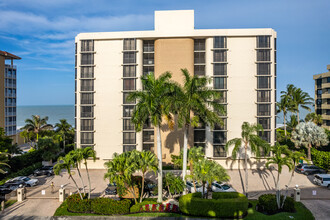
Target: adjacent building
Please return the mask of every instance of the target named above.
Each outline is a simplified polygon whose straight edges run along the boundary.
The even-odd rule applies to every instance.
[[[76,114],[76,143],[79,148],[91,146],[96,150],[98,159],[93,166],[97,168],[103,168],[103,163],[112,158],[113,153],[119,153],[134,149],[156,151],[155,129],[150,125],[145,125],[143,132],[135,132],[134,126],[130,120],[135,104],[126,100],[130,92],[143,89],[139,77],[152,73],[158,76],[166,71],[170,71],[173,75],[172,79],[183,84],[183,78],[180,68],[187,68],[191,74],[210,77],[212,81],[208,87],[223,93],[223,97],[220,101],[226,109],[226,114],[222,116],[225,125],[212,128],[205,126],[190,129],[189,146],[204,146],[206,156],[217,161],[226,167],[231,166],[227,159],[231,154],[225,152],[224,146],[228,140],[241,136],[241,126],[244,121],[261,124],[264,129],[263,138],[273,145],[275,138],[276,114],[275,104],[276,100],[276,32],[272,29],[194,29],[194,10],[183,11],[155,11],[155,29],[150,31],[109,32],[99,33],[79,33],[75,39],[75,68],[76,76],[75,80]],[[177,127],[171,132],[165,124],[161,132],[163,161],[168,164],[171,160],[170,154],[178,154],[183,145],[183,132]]]
[[[322,115],[323,120],[323,124],[322,127],[324,127],[328,129],[330,129],[330,65],[327,65],[327,68],[328,72],[323,73],[312,76],[315,81],[315,112],[320,115]]]
[[[0,127],[4,128],[6,135],[11,136],[16,135],[16,110],[17,90],[16,86],[17,72],[17,68],[14,64],[14,60],[18,60],[22,58],[10,53],[4,51],[0,51],[0,110]]]

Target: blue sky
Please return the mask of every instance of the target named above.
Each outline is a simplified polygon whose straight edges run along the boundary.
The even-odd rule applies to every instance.
[[[246,28],[272,28],[276,30],[278,35],[278,78],[277,83],[278,93],[285,88],[288,83],[292,83],[313,95],[314,83],[311,75],[326,72],[326,65],[330,64],[330,0],[309,1],[305,0],[225,0],[209,1],[145,0],[128,1],[124,0],[115,1],[97,0],[90,1],[80,0],[0,0],[0,50],[11,52],[23,58],[18,62],[18,105],[45,105],[74,104],[74,38],[79,32],[125,31],[134,30],[153,30],[154,10],[195,9],[195,28],[199,29]]]

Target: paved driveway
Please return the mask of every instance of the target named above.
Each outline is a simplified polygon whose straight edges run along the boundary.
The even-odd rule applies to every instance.
[[[313,214],[316,220],[329,220],[330,218],[330,200],[303,200],[302,202]]]

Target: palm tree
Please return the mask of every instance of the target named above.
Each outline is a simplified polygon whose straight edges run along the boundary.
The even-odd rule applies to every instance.
[[[194,148],[190,148],[188,152],[188,159],[190,170],[190,175],[192,175],[193,177],[194,166],[197,162],[203,159],[205,155],[203,151],[204,149],[201,147],[192,147]],[[195,192],[196,190],[196,185],[194,180],[192,181],[194,186]]]
[[[171,104],[169,99],[173,94],[174,88],[174,84],[170,82],[171,75],[168,71],[157,78],[156,80],[154,74],[150,74],[141,78],[143,89],[144,90],[133,92],[129,95],[128,100],[130,101],[137,100],[136,106],[133,112],[132,121],[135,125],[136,131],[142,131],[143,125],[150,121],[152,125],[156,127],[157,133],[157,146],[158,168],[158,202],[162,202],[162,157],[161,134],[161,128],[163,116],[166,116],[166,118],[171,118],[170,112],[170,108]]]
[[[263,127],[259,124],[251,124],[247,122],[243,122],[241,129],[242,129],[241,136],[241,138],[236,138],[229,140],[225,146],[225,150],[228,151],[230,146],[234,145],[234,147],[232,151],[232,156],[231,156],[235,161],[237,154],[241,151],[242,145],[242,143],[244,148],[245,174],[245,193],[248,198],[248,172],[247,168],[248,164],[247,159],[248,148],[250,148],[251,153],[253,153],[259,158],[261,154],[260,155],[261,150],[259,149],[262,149],[265,154],[268,154],[269,150],[269,144],[258,136],[258,132],[263,132]]]
[[[47,116],[43,118],[42,118],[38,115],[32,115],[32,119],[26,119],[25,121],[26,125],[22,128],[30,132],[34,132],[36,135],[36,140],[38,143],[39,135],[40,131],[52,129],[53,127],[52,125],[48,124],[47,125],[48,118]]]
[[[89,192],[88,197],[90,200],[91,190],[91,184],[90,177],[87,165],[87,159],[92,158],[95,163],[96,157],[96,151],[94,150],[90,147],[88,147],[81,149],[81,148],[79,149],[81,152],[82,157],[84,162],[83,162],[85,166],[88,178],[89,186]]]
[[[290,101],[290,97],[286,95],[282,95],[281,98],[280,102],[278,102],[276,103],[277,107],[277,113],[283,112],[284,131],[285,137],[285,138],[287,137],[286,122],[286,115],[292,108],[292,103]]]
[[[290,130],[293,131],[295,130],[297,125],[299,124],[297,120],[297,116],[295,115],[290,115],[290,120],[287,124],[288,128],[292,129]]]
[[[144,151],[140,152],[138,151],[134,151],[136,154],[136,161],[138,169],[141,171],[142,175],[142,186],[140,198],[140,203],[142,202],[144,191],[144,182],[146,173],[150,171],[154,171],[155,175],[158,169],[158,161],[154,153],[153,153],[149,151]]]
[[[66,156],[68,156],[73,162],[73,168],[74,166],[77,170],[79,177],[80,178],[83,189],[84,196],[86,194],[85,189],[85,185],[83,179],[81,175],[80,169],[79,167],[82,160],[83,160],[82,151],[78,149],[74,150],[73,150],[69,152]]]
[[[8,161],[7,154],[2,152],[0,152],[0,166],[5,166],[10,167],[6,162]],[[2,169],[0,167],[0,172],[1,174],[5,174],[6,172]]]
[[[273,164],[277,165],[277,178],[275,183],[276,193],[276,198],[278,209],[281,209],[282,205],[281,204],[281,196],[279,182],[280,184],[280,175],[284,166],[288,166],[290,172],[294,167],[293,161],[291,157],[290,158],[290,153],[288,147],[285,145],[281,145],[277,142],[275,145],[271,147],[272,155],[271,157],[267,158],[267,160],[266,167],[269,168],[269,165]],[[283,199],[283,205],[284,203],[285,199],[284,201]]]
[[[55,126],[55,132],[60,134],[63,138],[63,147],[65,148],[66,135],[69,133],[72,127],[67,121],[66,119],[60,119],[60,123],[56,123]]]
[[[165,186],[167,189],[169,193],[169,197],[172,198],[173,198],[172,194],[180,193],[184,191],[185,187],[184,181],[179,177],[175,176],[172,172],[169,172],[165,174],[164,179]]]
[[[293,94],[293,108],[297,115],[297,120],[299,125],[299,107],[300,107],[309,111],[311,111],[310,107],[307,105],[313,105],[313,101],[314,99],[310,97],[308,93],[306,92],[304,92],[299,88],[295,90]]]
[[[317,147],[322,145],[323,146],[328,144],[329,143],[328,138],[326,134],[324,129],[316,125],[315,123],[311,122],[301,122],[292,133],[292,141],[295,143],[296,147],[300,147],[301,145],[307,148],[308,152],[308,160],[311,160],[311,151],[312,145],[313,145]]]
[[[71,157],[68,155],[64,156],[66,157],[59,157],[57,163],[53,168],[55,176],[56,175],[60,175],[63,169],[64,169],[68,172],[69,176],[69,180],[71,178],[75,185],[80,196],[81,200],[83,200],[83,198],[80,190],[75,180],[72,175],[71,168],[74,164]]]
[[[209,124],[213,127],[215,123],[221,124],[222,122],[221,118],[219,117],[219,113],[224,113],[224,107],[216,101],[220,96],[219,92],[206,88],[210,81],[210,79],[205,77],[193,76],[190,75],[187,69],[181,69],[184,77],[184,84],[176,95],[176,100],[172,102],[177,106],[174,106],[174,112],[178,114],[178,121],[179,127],[182,127],[184,132],[183,151],[183,166],[182,175],[184,182],[185,180],[187,165],[187,152],[188,146],[189,128],[190,126],[197,127],[202,119],[202,122]]]
[[[309,121],[313,122],[319,126],[322,125],[323,122],[322,115],[317,114],[314,112],[312,113],[308,113],[305,118],[305,122],[309,122]]]

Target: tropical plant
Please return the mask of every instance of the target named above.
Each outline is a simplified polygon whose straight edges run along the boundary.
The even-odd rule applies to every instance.
[[[312,122],[303,123],[305,122],[301,123],[300,123],[292,133],[292,140],[295,144],[298,149],[301,145],[307,148],[308,152],[308,160],[311,160],[311,149],[313,145],[317,147],[329,144],[328,138],[323,128],[322,128],[318,126],[314,123]]]
[[[296,127],[299,123],[297,119],[297,116],[295,115],[291,115],[290,117],[290,121],[288,122],[287,123],[288,128],[292,131],[296,129]]]
[[[63,169],[66,170],[69,176],[69,180],[71,177],[71,179],[76,187],[78,193],[82,201],[83,199],[83,197],[81,193],[80,189],[77,184],[74,178],[73,179],[71,168],[74,164],[74,163],[71,156],[67,154],[65,157],[59,157],[57,162],[54,166],[53,168],[55,176],[56,175],[60,175]]]
[[[36,134],[36,140],[38,143],[39,137],[39,133],[44,130],[48,130],[53,128],[53,126],[49,124],[47,124],[48,118],[47,116],[43,118],[42,118],[38,115],[32,115],[32,118],[30,119],[26,119],[25,121],[26,125],[22,128],[24,129],[28,131],[28,132],[32,132]]]
[[[154,171],[155,175],[157,173],[158,167],[158,161],[155,154],[149,151],[141,151],[143,152],[137,151],[132,152],[136,155],[134,155],[136,157],[135,160],[137,164],[137,168],[141,171],[142,175],[142,186],[140,198],[140,203],[141,203],[143,198],[144,192],[144,185],[145,175],[150,171]]]
[[[79,150],[81,151],[81,155],[84,162],[83,162],[85,166],[88,179],[89,185],[89,192],[88,197],[90,200],[91,190],[91,184],[89,172],[87,164],[87,160],[90,159],[92,159],[95,163],[96,157],[96,151],[94,150],[90,147],[86,147],[82,149],[80,148]]]
[[[180,86],[178,92],[175,94],[173,104],[174,105],[173,112],[178,115],[178,123],[179,127],[183,128],[184,137],[183,140],[183,166],[182,175],[184,182],[186,174],[188,152],[188,144],[189,130],[190,126],[195,127],[199,126],[200,123],[210,124],[212,128],[215,124],[219,124],[223,123],[221,118],[219,116],[220,114],[224,114],[224,106],[217,101],[220,97],[220,93],[211,89],[210,90],[207,86],[212,80],[206,77],[194,76],[190,75],[187,69],[181,69],[184,79],[184,83],[182,87]]]
[[[0,127],[0,152],[6,153],[6,157],[11,157],[12,154],[20,154],[22,152],[18,146],[17,144],[12,144],[13,141],[12,138],[9,137],[5,135],[5,133],[4,129]]]
[[[172,198],[173,198],[173,194],[175,194],[180,193],[184,191],[185,185],[184,181],[179,177],[175,176],[172,172],[169,172],[165,174],[164,179],[164,184],[167,189],[169,193],[169,197]]]
[[[248,164],[248,150],[255,154],[257,158],[260,158],[262,150],[266,156],[267,155],[269,151],[269,144],[258,135],[260,132],[263,133],[263,127],[259,124],[251,124],[247,122],[243,122],[242,126],[241,127],[242,131],[241,134],[241,138],[236,138],[229,140],[225,146],[225,150],[228,152],[230,146],[234,145],[234,147],[231,154],[232,159],[236,160],[237,154],[242,154],[240,153],[243,147],[244,151],[245,174],[245,188],[244,190],[247,197],[248,197],[248,172],[247,168]]]
[[[285,138],[287,137],[286,120],[286,116],[289,110],[290,111],[292,108],[292,103],[290,101],[290,97],[287,95],[282,95],[280,100],[281,101],[276,103],[277,105],[277,113],[283,112],[283,118],[284,128],[284,132]]]
[[[24,139],[24,143],[29,143],[30,147],[32,148],[34,146],[32,142],[34,142],[36,138],[36,137],[35,133],[27,131],[28,130],[24,130],[24,128],[22,128],[19,134],[21,138],[22,137]]]
[[[60,123],[56,123],[55,126],[55,132],[61,135],[63,139],[63,145],[65,148],[66,135],[67,137],[69,133],[72,128],[72,126],[68,123],[66,119],[60,119]]]
[[[54,142],[52,138],[48,137],[43,137],[45,138],[40,138],[38,142],[38,147],[42,152],[42,159],[45,161],[51,161],[56,158],[56,157],[60,151],[60,149],[59,144]]]
[[[284,198],[282,205],[281,203],[280,182],[280,175],[282,172],[283,166],[287,166],[290,172],[294,167],[294,164],[292,159],[290,156],[290,152],[287,146],[276,143],[275,145],[271,147],[272,155],[271,157],[267,158],[266,168],[267,167],[268,169],[270,165],[276,165],[277,167],[277,178],[275,183],[276,193],[276,200],[278,209],[281,209],[284,204],[285,200]]]
[[[77,149],[69,152],[66,156],[68,156],[73,162],[73,167],[77,169],[78,174],[81,181],[82,186],[84,195],[86,194],[85,189],[85,185],[83,179],[81,175],[80,168],[80,164],[83,160],[83,153],[81,149]]]
[[[298,88],[294,91],[293,96],[293,103],[292,101],[293,106],[293,110],[297,115],[297,120],[299,125],[300,120],[299,119],[299,108],[305,109],[309,111],[311,111],[311,107],[310,109],[309,105],[314,105],[313,101],[314,99],[310,97],[308,93],[307,92],[303,92],[300,88]]]
[[[322,115],[317,114],[314,112],[312,113],[308,113],[305,118],[305,122],[311,122],[309,121],[313,122],[319,126],[321,126],[323,122]]]
[[[0,167],[5,166],[10,167],[6,162],[8,161],[7,155],[5,153],[1,152],[0,153]],[[1,168],[0,168],[0,172],[1,174],[5,174],[7,172]]]
[[[132,121],[134,123],[136,131],[142,131],[143,125],[149,122],[156,127],[157,139],[157,146],[158,168],[158,191],[161,192],[163,187],[162,186],[162,157],[161,134],[161,127],[163,120],[164,116],[169,120],[171,120],[170,110],[171,104],[169,97],[172,97],[175,90],[174,84],[170,82],[171,75],[168,71],[160,76],[156,79],[154,74],[149,74],[146,76],[141,77],[141,79],[143,90],[134,92],[132,92],[126,100],[131,101],[137,100],[136,106],[133,112]],[[158,202],[162,202],[162,194],[158,192]]]
[[[193,178],[202,183],[203,192],[202,193],[205,198],[207,197],[205,191],[205,186],[208,181],[208,192],[210,192],[211,184],[214,181],[220,181],[218,182],[224,181],[228,181],[229,177],[226,171],[221,165],[214,161],[204,158],[195,163],[194,167]],[[187,176],[188,178],[191,176]]]

